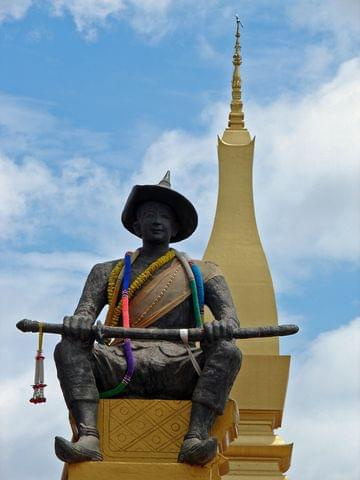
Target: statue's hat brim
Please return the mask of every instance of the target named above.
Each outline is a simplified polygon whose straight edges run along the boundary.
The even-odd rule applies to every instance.
[[[196,229],[198,222],[197,212],[191,202],[182,195],[169,187],[160,185],[135,185],[130,193],[122,213],[122,222],[126,229],[138,236],[134,229],[134,223],[137,219],[136,213],[139,206],[143,203],[149,201],[155,201],[163,203],[169,206],[175,213],[179,229],[176,235],[169,240],[172,242],[177,242],[188,238]]]

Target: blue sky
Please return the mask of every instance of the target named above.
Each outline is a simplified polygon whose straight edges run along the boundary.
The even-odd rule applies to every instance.
[[[137,247],[137,241],[120,226],[121,208],[133,183],[156,183],[169,167],[172,171],[174,187],[192,199],[200,214],[200,225],[194,236],[180,247],[201,258],[211,230],[216,201],[217,181],[216,136],[225,129],[229,106],[235,12],[239,13],[242,21],[242,74],[246,124],[256,141],[254,173],[255,203],[259,230],[273,275],[280,322],[296,322],[303,328],[300,336],[281,340],[281,352],[294,354],[282,437],[296,443],[290,478],[312,480],[321,474],[331,480],[357,478],[359,466],[355,454],[359,441],[355,419],[359,411],[359,252],[360,248],[359,201],[359,91],[360,61],[358,56],[359,6],[352,0],[299,0],[295,2],[235,1],[141,0],[0,0],[0,223],[3,338],[2,409],[5,420],[3,458],[4,478],[58,478],[60,466],[52,453],[52,436],[69,432],[51,359],[47,359],[49,403],[36,409],[27,404],[33,372],[34,339],[16,334],[13,327],[18,319],[25,317],[57,321],[74,308],[88,271],[95,262],[120,257],[125,250]],[[46,356],[50,358],[55,339],[46,337]],[[29,453],[24,436],[40,445]],[[334,430],[340,440],[334,461]],[[25,461],[15,464],[14,457],[20,453]],[[310,467],[307,460],[310,456],[316,459]],[[39,464],[45,450],[46,463]]]

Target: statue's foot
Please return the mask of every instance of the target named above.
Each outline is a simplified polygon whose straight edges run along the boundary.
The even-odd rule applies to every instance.
[[[103,458],[101,453],[98,434],[96,429],[91,427],[86,427],[81,424],[80,430],[86,430],[86,433],[91,433],[81,435],[77,442],[73,443],[61,437],[55,437],[55,452],[58,458],[64,462],[69,463],[75,463],[85,461],[101,461]]]
[[[186,463],[194,465],[204,465],[212,460],[216,456],[217,452],[217,439],[212,437],[205,439],[194,438],[185,438],[180,450],[178,457],[178,463]]]

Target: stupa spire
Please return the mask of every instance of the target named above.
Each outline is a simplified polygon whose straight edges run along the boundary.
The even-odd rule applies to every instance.
[[[241,98],[241,87],[240,66],[242,62],[240,42],[240,26],[242,26],[241,22],[237,14],[236,16],[236,31],[235,36],[236,40],[234,49],[233,62],[234,67],[232,81],[232,98],[228,126],[230,129],[239,130],[245,128],[243,108],[243,104]]]

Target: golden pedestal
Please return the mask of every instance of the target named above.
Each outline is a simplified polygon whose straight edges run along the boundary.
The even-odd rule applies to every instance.
[[[177,463],[177,458],[183,439],[188,427],[191,405],[191,401],[114,399],[116,400],[100,400],[98,425],[100,436],[101,448],[104,458],[103,462],[86,462],[78,464],[67,465],[67,480],[117,480],[121,479],[138,480],[191,480],[220,480],[222,475],[226,474],[229,469],[227,460],[222,456],[223,452],[228,449],[229,445],[237,436],[238,411],[236,403],[232,400],[228,401],[224,414],[217,418],[210,435],[217,437],[219,444],[219,454],[213,462],[201,467]]]
[[[88,462],[70,465],[68,469],[68,479],[71,480],[162,480],[221,480],[215,465],[208,465],[204,467],[195,467],[183,464],[173,463],[164,463],[160,464],[152,463],[120,462]]]

